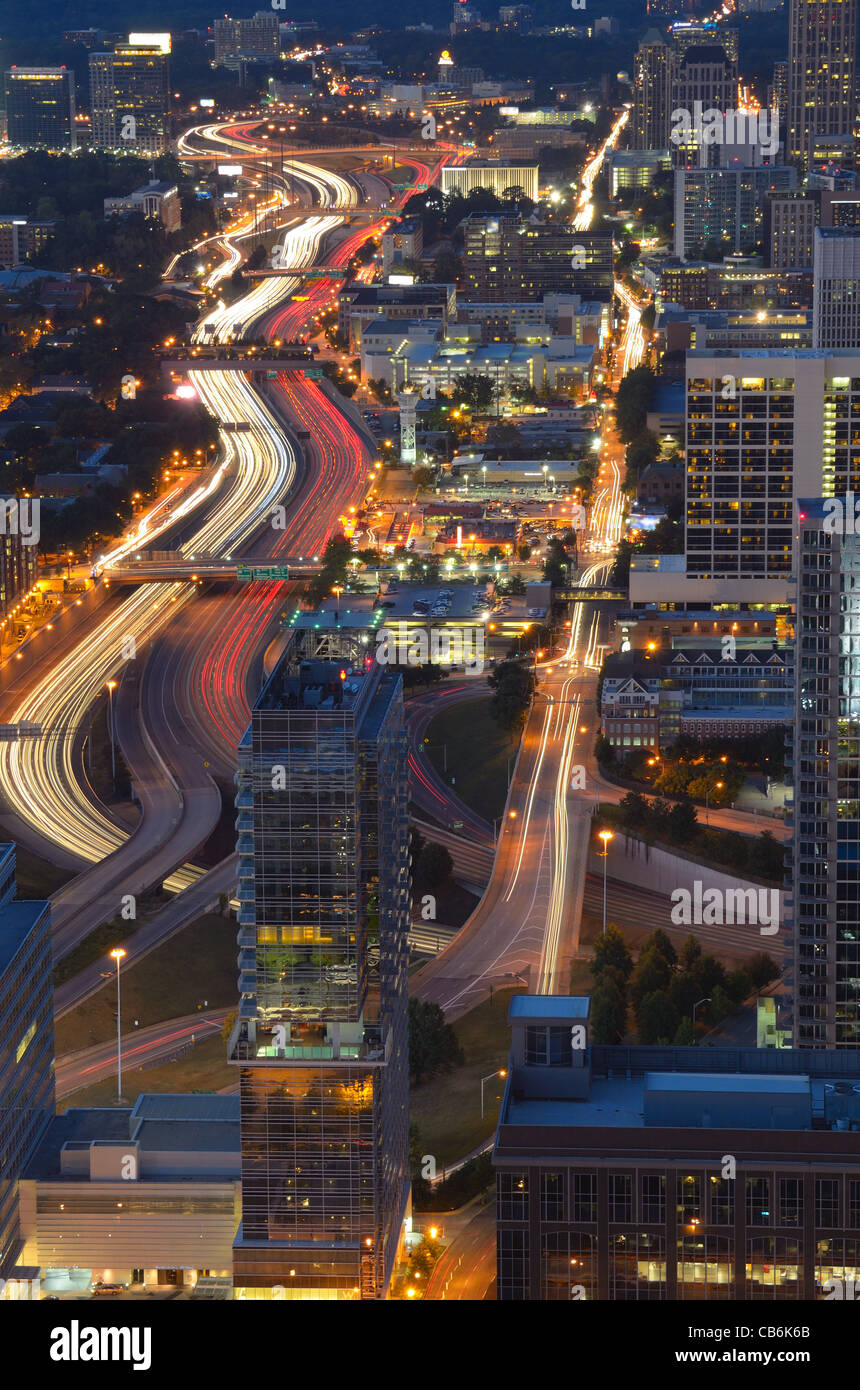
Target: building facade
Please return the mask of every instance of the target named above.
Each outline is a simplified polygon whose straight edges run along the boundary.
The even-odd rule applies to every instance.
[[[13,67],[4,74],[4,90],[8,140],[11,145],[22,148],[45,148],[53,150],[76,150],[74,75],[72,69],[40,67]]]
[[[766,196],[776,191],[795,188],[797,171],[791,166],[765,166],[753,168],[678,168],[675,172],[675,217],[674,246],[675,254],[686,259],[707,259],[706,249],[713,244],[723,252],[750,253],[763,239]]]
[[[647,32],[641,41],[635,55],[634,108],[632,118],[632,145],[635,150],[644,151],[666,149],[669,145],[672,72],[672,50],[660,34],[652,29]]]
[[[154,155],[166,152],[170,141],[169,35],[138,35],[134,42],[118,43],[112,53],[92,53],[89,60],[92,131],[93,148],[120,149]]]
[[[54,1115],[54,1048],[52,959],[50,925],[50,904],[46,901],[15,901],[15,858],[13,845],[4,845],[0,851],[0,1278],[9,1278],[22,1250],[19,1180]]]
[[[850,228],[816,228],[814,235],[813,347],[823,349],[860,349],[860,229]]]
[[[856,111],[857,0],[789,0],[789,53],[787,79],[787,124],[786,157],[807,173],[820,139],[852,137]]]
[[[240,747],[238,773],[240,1008],[228,1053],[240,1076],[243,1220],[234,1248],[234,1284],[238,1297],[305,1299],[376,1299],[385,1297],[402,1234],[408,1198],[407,936],[410,914],[406,747],[400,677],[371,660],[344,632],[340,659],[302,661],[291,647],[271,675],[253,709],[250,727]]]
[[[853,496],[842,513],[812,497],[797,502],[798,548],[797,583],[797,664],[794,736],[792,763],[794,832],[787,876],[788,902],[793,920],[795,1017],[794,1040],[798,1047],[843,1049],[860,1047],[860,968],[860,882],[856,868],[860,838],[860,704],[856,691],[860,646],[860,537],[855,532]]]
[[[587,999],[519,995],[511,1003],[512,1050],[493,1159],[497,1180],[498,1297],[500,1301],[795,1301],[825,1298],[828,1281],[860,1278],[860,1164],[856,1132],[860,1127],[859,1069],[843,1053],[768,1052],[766,1069],[758,1049],[588,1046]]]

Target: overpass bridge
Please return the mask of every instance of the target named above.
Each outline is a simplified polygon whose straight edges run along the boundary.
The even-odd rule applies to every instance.
[[[192,582],[237,582],[241,583],[302,580],[310,578],[321,572],[322,564],[318,561],[303,557],[273,560],[263,557],[225,558],[202,555],[191,558],[179,552],[159,551],[141,551],[133,557],[93,572],[93,576],[121,584],[135,584],[181,580]]]
[[[581,601],[590,600],[607,601],[622,600],[627,597],[625,590],[608,588],[600,586],[578,585],[571,585],[554,591],[553,597],[561,601]]]

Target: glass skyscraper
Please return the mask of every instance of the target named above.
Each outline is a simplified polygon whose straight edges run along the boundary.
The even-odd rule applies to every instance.
[[[230,1061],[240,1067],[243,1219],[234,1248],[234,1287],[238,1298],[372,1299],[385,1297],[400,1240],[408,1199],[407,941],[410,891],[407,803],[407,752],[400,678],[373,662],[353,665],[351,659],[302,661],[291,647],[273,672],[257,702],[238,754],[240,1009],[230,1046]]]
[[[796,699],[793,758],[794,836],[790,859],[788,908],[794,925],[794,1047],[840,1049],[860,1047],[860,535],[855,533],[854,494],[850,492],[835,499],[798,499],[797,506],[799,536],[797,579]]]

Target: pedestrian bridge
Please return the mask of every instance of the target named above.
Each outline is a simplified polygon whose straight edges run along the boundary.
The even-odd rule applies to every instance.
[[[145,551],[93,571],[93,576],[121,584],[134,584],[180,580],[192,582],[264,582],[309,579],[322,571],[321,563],[304,557],[271,559],[264,557],[223,558],[201,555],[190,558],[182,554],[163,551]]]

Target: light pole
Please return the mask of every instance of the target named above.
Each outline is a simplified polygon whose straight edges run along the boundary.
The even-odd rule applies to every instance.
[[[111,745],[112,783],[114,794],[116,791],[116,774],[115,751],[114,721],[113,714],[113,692],[117,685],[117,681],[110,680],[106,683],[109,697],[109,730]]]
[[[124,948],[114,948],[109,955],[116,961],[117,1000],[117,1102],[122,1103],[122,1094],[121,1081],[122,1077],[121,1064],[121,1011],[120,988],[120,961],[128,954]]]
[[[598,832],[598,837],[602,840],[604,848],[602,857],[604,861],[603,876],[603,903],[602,926],[602,934],[605,935],[606,931],[607,887],[607,872],[608,844],[614,837],[614,833],[607,829]]]
[[[711,1002],[711,997],[704,997],[695,1003],[692,1010],[692,1022],[695,1036],[696,1016],[696,1011],[701,1004]]]
[[[722,781],[717,781],[713,786],[706,791],[706,826],[709,825],[709,801],[710,795],[713,790],[721,789],[724,785]]]
[[[502,1069],[489,1074],[487,1077],[482,1078],[481,1083],[481,1118],[484,1119],[484,1087],[487,1080],[498,1078],[503,1078],[507,1075],[506,1070]]]

